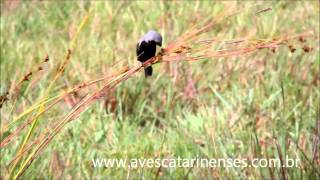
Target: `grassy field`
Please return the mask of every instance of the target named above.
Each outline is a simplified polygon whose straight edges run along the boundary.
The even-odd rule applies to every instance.
[[[1,148],[1,179],[38,179],[42,178],[57,179],[103,179],[178,179],[182,178],[199,179],[246,179],[320,179],[320,92],[319,21],[319,1],[287,1],[271,2],[247,1],[243,2],[221,1],[214,3],[210,1],[171,2],[159,1],[63,1],[56,3],[49,1],[1,1],[1,88]],[[199,167],[175,168],[158,167],[114,168],[92,167],[94,158],[150,159],[180,158],[233,158],[246,159],[251,162],[255,158],[278,158],[284,164],[286,157],[299,160],[299,167],[229,167],[203,168]],[[140,37],[150,29],[155,29],[164,36],[163,48],[177,47],[188,49],[183,52],[170,49],[167,59],[153,65],[154,75],[146,80],[135,53],[136,44]],[[179,39],[211,23],[209,28],[183,40],[181,45]],[[173,54],[187,55],[173,61]],[[202,53],[206,54],[198,60],[192,58]],[[223,57],[220,50],[229,49]],[[237,51],[244,47],[246,51]]]

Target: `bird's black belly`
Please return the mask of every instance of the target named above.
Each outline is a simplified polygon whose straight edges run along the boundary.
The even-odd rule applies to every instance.
[[[156,46],[155,42],[152,41],[148,42],[143,41],[139,44],[141,45],[138,45],[137,50],[137,56],[138,61],[143,62],[144,62],[155,56],[156,50]]]

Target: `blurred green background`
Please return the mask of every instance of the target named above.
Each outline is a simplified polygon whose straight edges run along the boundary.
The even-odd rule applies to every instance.
[[[210,17],[214,18],[231,7],[242,12],[215,25],[210,32],[205,33],[202,38],[207,39],[216,38],[220,40],[245,39],[272,39],[302,33],[308,30],[312,31],[314,36],[307,38],[306,42],[294,41],[290,42],[296,50],[293,54],[287,46],[278,47],[275,52],[265,49],[251,55],[226,58],[212,58],[195,62],[173,62],[154,65],[154,75],[146,80],[141,70],[114,90],[106,100],[99,100],[72,122],[68,124],[31,165],[22,177],[27,178],[96,178],[154,178],[173,179],[186,177],[195,179],[210,178],[310,178],[319,177],[319,131],[319,101],[320,97],[319,78],[319,1],[247,1],[243,2],[229,1],[190,1],[186,2],[146,1],[1,1],[1,53],[0,57],[1,69],[1,95],[12,89],[21,78],[43,60],[47,53],[50,59],[43,69],[21,86],[19,95],[5,103],[1,110],[1,127],[35,103],[50,83],[57,68],[62,61],[81,20],[90,11],[88,22],[78,36],[70,61],[63,74],[55,84],[51,95],[61,92],[66,88],[116,72],[126,66],[132,67],[137,64],[135,52],[136,44],[140,37],[150,29],[155,29],[163,35],[165,46],[185,32],[194,24],[201,24]],[[291,158],[299,158],[301,163],[299,168],[284,168],[283,173],[280,168],[161,168],[138,168],[134,169],[122,168],[93,168],[91,158],[171,158],[175,157],[192,158],[198,156],[206,158],[276,158],[287,155]],[[32,136],[36,137],[51,127],[56,120],[62,118],[86,92],[80,92],[67,98],[42,116]],[[10,169],[8,165],[17,152],[23,136],[14,139],[8,146],[1,148],[1,173],[3,177]],[[272,10],[258,15],[254,13],[269,6]],[[302,48],[307,45],[313,50],[307,53]],[[100,86],[98,84],[87,91],[92,92]]]

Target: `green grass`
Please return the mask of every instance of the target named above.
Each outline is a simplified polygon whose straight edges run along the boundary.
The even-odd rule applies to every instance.
[[[202,35],[202,39],[218,38],[220,40],[247,39],[252,40],[278,38],[302,33],[310,29],[313,36],[306,38],[306,43],[295,40],[289,42],[296,50],[293,54],[286,45],[278,47],[274,53],[269,49],[263,49],[252,54],[226,58],[211,58],[190,63],[185,61],[154,64],[154,74],[151,78],[145,79],[142,71],[120,84],[108,97],[107,103],[102,99],[95,102],[76,119],[66,125],[33,162],[21,178],[58,178],[60,172],[64,178],[129,178],[133,179],[140,178],[180,179],[185,177],[193,179],[224,178],[246,178],[317,179],[320,175],[319,138],[320,108],[319,101],[320,97],[319,78],[320,67],[319,46],[319,1],[242,2],[222,1],[215,3],[209,1],[173,2],[155,2],[147,1],[121,2],[105,1],[83,2],[69,1],[54,3],[49,1],[39,2],[19,2],[11,4],[6,1],[1,1],[1,85],[0,89],[1,95],[8,91],[13,93],[15,85],[31,70],[35,70],[47,53],[50,60],[43,65],[44,69],[32,75],[29,81],[23,82],[18,91],[1,108],[1,140],[21,124],[36,114],[37,110],[21,119],[8,130],[4,132],[4,127],[16,117],[41,100],[64,58],[72,38],[83,18],[90,11],[88,21],[77,36],[76,45],[72,52],[70,62],[49,93],[48,97],[52,97],[80,83],[96,79],[119,71],[126,66],[132,67],[137,64],[135,50],[136,41],[150,29],[157,29],[164,37],[164,46],[174,41],[182,34],[190,29],[192,24],[203,24],[209,17],[225,19],[213,26],[212,30]],[[300,166],[296,168],[284,168],[284,173],[278,168],[168,168],[115,168],[93,168],[91,158],[171,158],[175,157],[192,158],[199,156],[205,158],[277,158],[286,156],[300,159]],[[92,93],[102,86],[102,82],[67,98],[40,116],[28,143],[51,128],[71,110],[70,99],[80,100],[86,93]],[[29,130],[30,125],[1,150],[1,178],[8,178],[11,168],[8,164],[17,154],[22,142]],[[233,6],[242,12],[229,18],[216,16]],[[269,7],[273,10],[255,16],[255,12]],[[17,165],[10,177],[14,177],[26,156]],[[302,51],[305,45],[314,49],[308,53]],[[314,158],[313,151],[318,155]],[[222,48],[223,44],[215,47]]]

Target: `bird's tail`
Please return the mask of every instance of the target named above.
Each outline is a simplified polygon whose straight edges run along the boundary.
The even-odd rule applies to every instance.
[[[153,71],[153,70],[152,66],[149,66],[144,68],[145,76],[146,77],[151,76]]]

